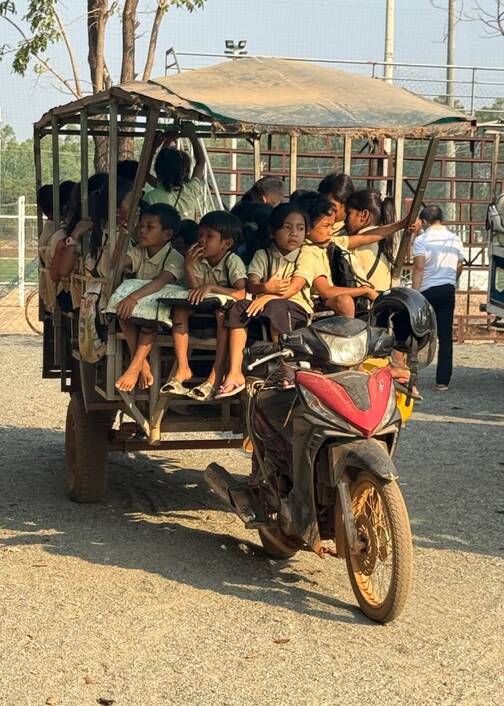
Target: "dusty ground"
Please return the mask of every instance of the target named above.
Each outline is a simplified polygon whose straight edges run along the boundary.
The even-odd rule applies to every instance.
[[[118,455],[111,457],[109,501],[99,506],[78,506],[67,501],[63,487],[63,427],[66,401],[54,382],[39,380],[41,344],[36,337],[0,337],[2,436],[0,465],[0,704],[8,706],[38,706],[47,703],[86,706],[105,698],[120,706],[186,704],[230,706],[283,704],[341,705],[384,704],[485,706],[503,704],[504,480],[504,346],[459,347],[456,354],[458,366],[451,392],[441,395],[431,392],[432,370],[424,375],[426,399],[401,439],[398,464],[415,534],[416,583],[407,610],[395,624],[384,627],[371,624],[356,608],[343,563],[304,554],[287,564],[269,561],[256,543],[257,537],[224,511],[205,488],[200,472],[208,460],[208,452],[156,453],[129,458]],[[246,462],[238,451],[210,453],[235,472],[246,471]]]

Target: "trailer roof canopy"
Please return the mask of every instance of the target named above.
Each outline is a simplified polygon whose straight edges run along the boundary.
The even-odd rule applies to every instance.
[[[119,101],[141,107],[155,104],[170,116],[210,123],[215,133],[346,134],[353,136],[423,137],[464,132],[471,128],[471,121],[462,113],[382,81],[311,63],[267,58],[247,57],[146,82],[134,81],[52,110],[45,114],[35,127],[44,128],[50,124],[52,115],[63,118],[79,112],[82,107],[88,106],[91,111],[105,105],[114,97]]]

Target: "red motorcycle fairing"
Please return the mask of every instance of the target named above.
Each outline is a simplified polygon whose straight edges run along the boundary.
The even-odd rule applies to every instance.
[[[392,376],[388,368],[382,368],[369,375],[365,373],[353,373],[354,382],[358,374],[360,385],[345,385],[344,373],[339,382],[336,377],[331,379],[317,372],[300,371],[296,372],[296,383],[309,391],[326,407],[340,416],[348,422],[366,438],[371,437],[383,421],[388,407],[392,383]]]

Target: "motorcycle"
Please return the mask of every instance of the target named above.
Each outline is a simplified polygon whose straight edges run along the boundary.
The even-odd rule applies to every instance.
[[[378,359],[389,357],[393,349],[406,352],[412,373],[407,392],[409,405],[421,351],[427,348],[428,363],[434,355],[435,319],[431,308],[420,293],[398,287],[382,294],[375,302],[368,322],[333,315],[282,337],[278,344],[255,344],[246,350],[245,365],[248,371],[245,398],[247,432],[253,449],[251,475],[240,481],[214,462],[204,472],[208,484],[249,529],[257,529],[266,554],[276,559],[290,559],[300,550],[311,550],[321,557],[332,556],[345,559],[352,588],[362,611],[373,620],[385,624],[400,615],[410,591],[412,572],[412,540],[407,510],[397,481],[398,475],[393,460],[402,423],[393,379],[388,365],[365,371],[362,364],[371,357]]]

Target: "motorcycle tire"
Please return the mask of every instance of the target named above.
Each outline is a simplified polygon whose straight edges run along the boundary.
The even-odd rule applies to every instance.
[[[377,477],[370,473],[354,469],[354,480],[350,489],[352,501],[352,508],[359,538],[364,546],[360,554],[352,554],[346,540],[345,545],[346,563],[353,591],[364,614],[375,622],[386,623],[397,618],[403,609],[411,589],[413,561],[411,532],[407,510],[398,483]]]

